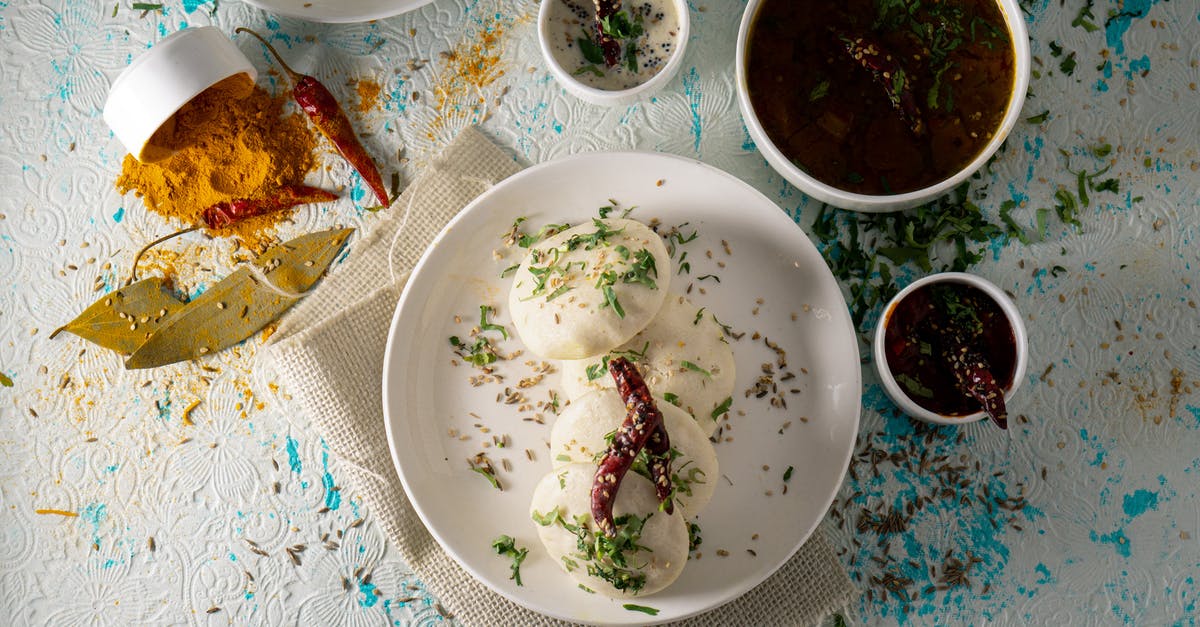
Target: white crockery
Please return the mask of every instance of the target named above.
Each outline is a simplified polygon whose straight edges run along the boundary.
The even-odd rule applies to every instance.
[[[589,103],[607,106],[626,106],[648,97],[660,90],[676,75],[681,67],[689,35],[690,16],[687,0],[670,0],[679,17],[679,26],[675,48],[664,67],[656,74],[645,81],[631,88],[620,90],[605,90],[590,86],[580,81],[559,63],[553,52],[550,38],[556,34],[553,30],[562,26],[550,23],[551,5],[562,0],[542,0],[538,16],[538,36],[541,52],[552,74],[560,85],[573,95]]]
[[[252,64],[230,39],[219,29],[209,26],[186,28],[170,35],[136,58],[114,81],[103,110],[103,118],[128,151],[140,160],[144,157],[143,152],[154,133],[182,107],[199,94],[220,81],[244,73],[252,84],[258,75]]]
[[[434,0],[244,0],[249,4],[278,15],[302,19],[313,22],[330,23],[358,23],[387,18],[417,9]]]
[[[857,434],[861,391],[861,368],[852,324],[841,291],[819,252],[790,218],[765,196],[731,175],[698,162],[668,155],[630,152],[582,154],[533,166],[489,189],[459,213],[435,239],[413,271],[397,307],[386,346],[382,383],[385,426],[394,464],[416,512],[445,551],[479,581],[526,608],[572,622],[633,625],[682,619],[735,599],[768,578],[810,537],[839,491]],[[525,255],[520,247],[504,248],[500,239],[521,216],[531,233],[543,224],[589,222],[611,198],[633,209],[630,218],[697,230],[696,240],[679,246],[690,253],[691,273],[673,276],[684,290],[689,277],[715,273],[723,280],[698,282],[689,298],[746,336],[732,342],[737,373],[730,424],[717,448],[722,478],[701,517],[703,559],[690,561],[673,585],[651,596],[617,600],[582,591],[544,551],[528,510],[534,487],[553,467],[545,448],[555,416],[546,410],[543,424],[522,419],[530,413],[496,401],[496,393],[516,384],[525,357],[493,364],[506,381],[472,387],[468,378],[478,372],[461,363],[455,368],[448,336],[466,332],[482,305],[500,305],[489,321],[509,326],[506,298],[514,277],[499,278],[502,271]],[[788,396],[786,411],[743,394],[761,375],[761,363],[777,358],[754,331],[786,350],[788,366],[799,374],[789,382],[802,392]],[[509,436],[505,449],[486,449],[493,460],[509,457],[512,470],[499,473],[503,493],[469,469],[466,459],[482,449],[476,422]],[[510,560],[499,559],[489,543],[503,533],[530,551],[521,567],[522,587],[510,580]],[[532,404],[558,386],[556,373],[539,385],[522,391]],[[752,534],[757,557],[739,549],[722,558],[713,550],[749,546]],[[660,610],[654,618],[622,607],[630,602]],[[506,355],[524,346],[512,336],[496,347]],[[795,469],[783,495],[783,474],[790,465]],[[449,436],[449,428],[468,436],[467,441]],[[532,461],[522,453],[526,447],[537,453]]]
[[[1014,49],[1015,62],[1013,86],[1002,121],[989,142],[979,154],[965,166],[948,178],[922,189],[899,194],[883,195],[861,194],[840,189],[816,179],[791,162],[775,145],[767,135],[752,107],[748,91],[747,72],[748,49],[751,26],[762,0],[749,0],[743,14],[737,39],[735,68],[738,100],[743,119],[754,142],[771,167],[808,196],[837,207],[866,212],[887,212],[910,208],[936,198],[952,190],[984,165],[1003,143],[1019,118],[1028,87],[1031,59],[1028,37],[1023,15],[1016,0],[996,0],[1007,25]]]
[[[947,272],[928,276],[915,281],[899,292],[885,307],[875,331],[873,342],[873,358],[877,372],[886,394],[907,415],[927,422],[945,425],[959,425],[984,419],[987,415],[982,411],[963,416],[945,416],[924,408],[907,395],[896,380],[888,365],[885,349],[885,333],[892,313],[898,304],[914,291],[932,283],[954,283],[965,284],[978,289],[986,294],[999,305],[1013,331],[1016,354],[1012,384],[1004,393],[1006,405],[1019,388],[1027,366],[1028,358],[1028,347],[1027,334],[1019,311],[1011,299],[996,285],[976,275],[958,272]]]

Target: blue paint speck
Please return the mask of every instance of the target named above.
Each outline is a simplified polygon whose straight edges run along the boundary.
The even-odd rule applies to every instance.
[[[1038,563],[1034,570],[1043,576],[1036,581],[1040,585],[1049,584],[1053,579],[1053,578],[1048,568],[1042,563]]]
[[[112,216],[114,223],[122,223],[125,213],[124,207],[120,207]]]
[[[1131,519],[1144,514],[1147,510],[1157,509],[1159,493],[1141,489],[1123,497],[1123,509],[1126,515]]]
[[[1090,539],[1094,542],[1112,545],[1120,556],[1128,558],[1131,554],[1130,542],[1123,529],[1118,529],[1111,533],[1100,535],[1093,531],[1089,533]]]
[[[1125,0],[1121,12],[1105,21],[1105,28],[1106,44],[1119,55],[1124,55],[1125,49],[1123,38],[1131,26],[1134,19],[1145,17],[1153,5],[1157,4],[1159,0]]]
[[[682,82],[684,88],[684,92],[687,97],[692,119],[693,147],[695,152],[699,153],[702,136],[702,124],[700,112],[701,94],[699,83],[700,83],[697,69],[693,66],[688,73],[683,77]]]
[[[340,508],[341,494],[340,490],[334,490],[335,486],[335,482],[328,468],[328,452],[322,452],[322,461],[324,472],[322,479],[322,483],[325,489],[325,506],[332,510],[336,510]]]
[[[359,602],[360,606],[365,607],[372,607],[378,602],[379,596],[375,594],[376,586],[371,583],[359,583],[359,591],[365,595]]]
[[[302,471],[302,465],[298,450],[298,444],[296,440],[289,436],[286,439],[286,449],[289,459],[289,465],[292,472],[298,474]]]

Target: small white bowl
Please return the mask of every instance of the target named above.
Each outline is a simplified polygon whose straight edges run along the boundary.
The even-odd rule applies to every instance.
[[[735,63],[738,101],[742,116],[750,135],[771,167],[808,196],[837,207],[865,212],[888,212],[910,208],[934,199],[952,190],[985,164],[1004,142],[1020,116],[1028,88],[1031,59],[1028,36],[1023,14],[1016,0],[996,0],[1006,22],[1015,49],[1014,83],[1001,124],[987,145],[972,161],[948,178],[925,188],[900,194],[884,195],[869,195],[839,189],[816,179],[791,162],[775,145],[767,135],[752,107],[749,96],[746,68],[750,29],[762,0],[749,0],[742,17],[737,40]]]
[[[114,81],[103,110],[103,118],[128,151],[140,160],[147,160],[146,148],[153,135],[182,107],[196,96],[218,82],[238,74],[245,74],[252,85],[258,75],[252,64],[228,37],[217,28],[209,26],[187,28],[172,34],[135,59]],[[154,161],[169,156],[170,152],[154,151]]]
[[[589,103],[607,106],[626,106],[643,99],[660,90],[677,74],[682,64],[690,29],[690,15],[687,0],[667,0],[675,9],[679,17],[679,26],[674,50],[662,69],[648,80],[633,87],[620,90],[604,90],[585,84],[572,75],[556,58],[551,47],[551,37],[562,35],[561,24],[551,24],[550,11],[552,5],[563,0],[541,0],[538,18],[538,35],[541,52],[551,72],[560,85],[573,95]]]
[[[957,283],[969,285],[983,292],[999,305],[1013,331],[1016,354],[1012,384],[1004,391],[1006,405],[1019,388],[1027,366],[1028,358],[1028,347],[1026,330],[1019,311],[1007,294],[994,284],[976,275],[957,272],[947,272],[928,276],[915,281],[899,292],[885,307],[875,331],[873,342],[873,356],[875,367],[886,394],[907,415],[927,422],[945,425],[958,425],[985,419],[986,413],[982,411],[963,416],[949,416],[936,413],[924,408],[906,394],[893,375],[888,365],[885,349],[885,333],[892,314],[899,303],[915,290],[931,283]]]

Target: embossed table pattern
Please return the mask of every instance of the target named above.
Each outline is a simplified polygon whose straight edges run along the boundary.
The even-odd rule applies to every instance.
[[[356,80],[382,85],[379,105],[354,116],[371,150],[407,182],[459,129],[474,122],[528,164],[578,152],[611,149],[659,150],[703,160],[748,180],[808,229],[819,209],[767,168],[739,120],[733,81],[733,49],[742,3],[692,2],[693,33],[682,74],[652,100],[628,108],[604,109],[577,102],[554,83],[538,55],[534,1],[440,0],[409,14],[368,24],[322,25],[275,17],[234,0],[172,0],[159,12],[73,0],[0,1],[0,320],[0,369],[14,384],[0,389],[0,613],[8,624],[277,623],[427,624],[450,620],[388,545],[369,512],[346,490],[319,437],[274,381],[256,338],[204,362],[130,373],[114,355],[67,335],[50,341],[48,333],[120,281],[135,249],[170,226],[112,187],[124,152],[98,115],[113,78],[137,53],[184,26],[258,27],[283,44],[299,68],[327,79],[343,102],[354,102]],[[1200,172],[1200,14],[1188,0],[1025,0],[1036,70],[1023,115],[1006,148],[974,186],[989,192],[979,206],[995,222],[1004,200],[1015,200],[1011,218],[1032,231],[1059,188],[1074,190],[1074,169],[1108,169],[1119,190],[1093,193],[1075,228],[1051,218],[1044,238],[1026,245],[1004,235],[992,240],[976,270],[1013,294],[1030,330],[1031,363],[1006,434],[984,423],[933,430],[897,415],[865,364],[863,421],[851,473],[824,528],[862,592],[848,618],[870,623],[1194,624],[1200,572],[1200,506],[1194,486],[1200,471],[1200,312],[1197,307]],[[367,228],[376,217],[345,199],[324,212],[303,213],[281,236],[342,223]],[[200,262],[180,279],[196,288],[225,272],[214,246],[177,244]],[[349,179],[345,166],[327,157],[326,182]],[[264,69],[260,51],[242,41],[243,49]]]

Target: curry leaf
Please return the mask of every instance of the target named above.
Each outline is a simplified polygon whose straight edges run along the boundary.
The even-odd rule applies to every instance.
[[[248,266],[244,266],[214,285],[174,314],[135,351],[125,364],[128,369],[151,368],[212,354],[247,338],[280,316],[303,297],[321,277],[340,251],[353,229],[334,229],[306,235],[272,247]]]

